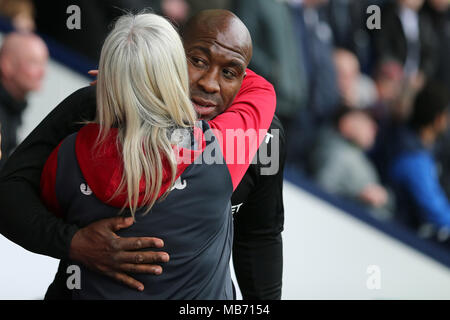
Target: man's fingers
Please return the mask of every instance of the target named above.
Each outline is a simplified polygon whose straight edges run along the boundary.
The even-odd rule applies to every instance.
[[[161,248],[165,245],[162,239],[151,237],[120,237],[122,238],[115,239],[116,245],[118,249],[126,251],[136,250],[148,248]]]
[[[139,291],[143,291],[144,289],[144,285],[140,282],[131,277],[124,273],[113,272],[115,273],[108,274],[108,275],[116,280],[121,283],[131,288],[135,289]]]
[[[164,252],[141,251],[137,252],[131,252],[121,251],[116,255],[115,259],[118,264],[129,264],[127,263],[136,264],[155,264],[168,262],[170,258],[168,254]]]
[[[88,73],[89,75],[97,77],[95,76],[98,76],[98,70],[89,70]],[[90,82],[91,87],[92,86],[96,84],[97,82],[97,80],[93,80],[95,81]]]
[[[127,218],[121,217],[115,217],[113,218],[105,219],[109,224],[111,230],[115,232],[121,229],[127,228],[131,226],[134,222],[133,218],[131,217],[125,217]]]
[[[150,274],[158,275],[162,273],[162,268],[161,266],[153,265],[147,265],[135,264],[129,263],[131,264],[123,264],[119,266],[119,270],[128,273]]]

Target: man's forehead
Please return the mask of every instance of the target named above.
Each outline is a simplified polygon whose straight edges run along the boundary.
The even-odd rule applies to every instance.
[[[214,54],[217,53],[221,55],[226,55],[242,60],[243,63],[246,63],[248,58],[246,52],[245,47],[239,44],[227,42],[225,39],[219,37],[211,36],[205,36],[196,38],[191,40],[186,49],[202,49],[210,54]]]
[[[222,48],[241,56],[245,62],[249,63],[251,52],[251,40],[249,37],[248,31],[243,29],[244,26],[235,19],[231,18],[224,21],[222,20],[220,24],[216,21],[208,20],[197,23],[189,29],[189,34],[185,39],[185,46],[188,48],[195,44],[202,43],[213,43]]]

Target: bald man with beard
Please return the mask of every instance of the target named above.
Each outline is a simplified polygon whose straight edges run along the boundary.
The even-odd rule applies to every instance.
[[[131,270],[137,270],[141,273],[158,274],[164,272],[161,265],[169,261],[169,254],[164,251],[164,240],[151,237],[119,238],[115,232],[133,225],[133,219],[118,217],[97,221],[83,228],[68,224],[57,218],[44,207],[39,196],[39,181],[43,165],[50,153],[63,138],[80,129],[80,121],[94,119],[96,110],[95,89],[90,86],[79,90],[60,103],[20,146],[7,164],[0,178],[0,232],[11,240],[31,251],[64,260],[69,258],[138,290],[144,290],[142,283],[133,278]],[[281,232],[283,228],[282,173],[284,158],[284,136],[280,122],[275,118],[270,129],[274,137],[268,141],[280,138],[280,166],[276,174],[261,176],[262,162],[252,164],[234,193],[232,201],[236,231],[234,239],[233,257],[237,276],[244,298],[255,299],[281,299],[282,253]],[[190,20],[182,34],[187,58],[190,83],[191,99],[200,119],[210,120],[231,106],[245,79],[252,53],[251,37],[245,25],[231,12],[224,10],[208,10],[201,12]],[[46,299],[58,299],[71,298],[66,286],[67,274],[61,263],[57,276],[47,292]],[[19,194],[22,201],[18,201]]]
[[[36,35],[33,34],[13,32],[4,38],[0,52],[0,113],[1,133],[3,137],[2,149],[4,154],[3,160],[0,160],[0,169],[17,144],[17,130],[21,123],[22,114],[27,105],[26,99],[29,92],[39,90],[41,86],[45,71],[48,59],[48,50],[43,40]]]

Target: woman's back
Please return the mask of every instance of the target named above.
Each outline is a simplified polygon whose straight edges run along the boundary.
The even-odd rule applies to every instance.
[[[230,199],[233,189],[230,173],[224,161],[214,164],[207,164],[197,160],[184,169],[167,198],[156,203],[148,214],[142,215],[142,210],[136,211],[136,223],[128,229],[119,232],[118,236],[146,236],[150,234],[165,240],[164,250],[170,253],[170,261],[163,265],[164,272],[160,275],[136,275],[136,279],[144,284],[146,291],[140,292],[126,287],[88,269],[81,266],[81,290],[73,290],[73,298],[80,299],[232,299],[232,291],[229,267],[232,237],[232,216],[230,212]],[[111,153],[105,152],[105,156],[94,159],[85,156],[89,146],[95,142],[97,128],[91,125],[64,140],[59,149],[58,154],[57,178],[55,187],[57,199],[66,221],[82,227],[97,220],[117,215],[118,209],[99,200],[103,195],[98,193],[117,188],[117,179],[108,179],[115,166],[120,167],[120,157],[112,158]],[[93,180],[104,187],[95,189],[97,193],[93,193],[87,182]],[[216,138],[205,142],[205,147],[219,149]],[[201,122],[205,131],[209,128],[207,122]],[[83,172],[91,172],[92,176],[84,176]],[[205,154],[199,153],[199,158]]]

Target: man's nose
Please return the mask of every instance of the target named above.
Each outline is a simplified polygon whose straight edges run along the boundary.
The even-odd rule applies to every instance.
[[[218,80],[218,72],[215,70],[210,70],[204,74],[199,80],[198,83],[201,88],[206,92],[209,93],[214,93],[219,92],[220,88]]]

